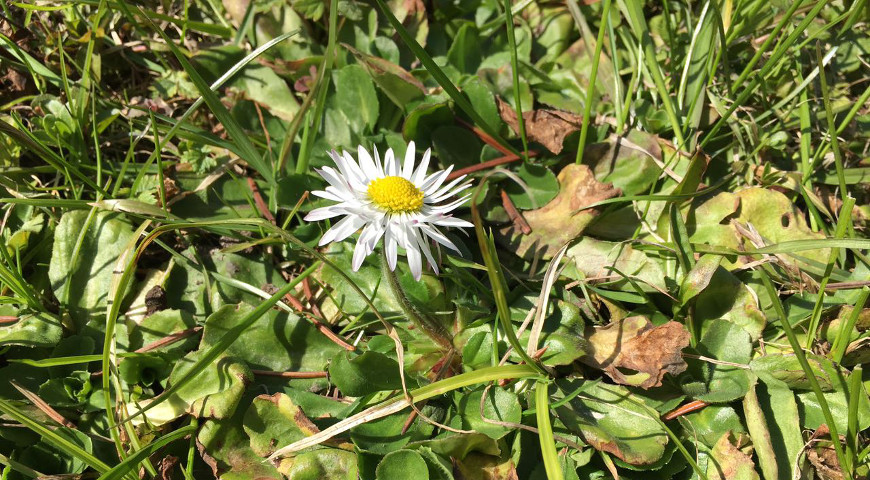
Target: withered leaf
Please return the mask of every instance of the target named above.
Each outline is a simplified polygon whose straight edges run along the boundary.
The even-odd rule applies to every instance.
[[[671,321],[659,326],[653,326],[649,320],[640,316],[635,316],[601,327],[596,327],[588,337],[587,356],[580,360],[591,366],[602,370],[618,384],[637,386],[644,389],[660,386],[665,373],[676,375],[684,371],[687,367],[681,356],[681,350],[689,345],[689,333],[681,323]],[[638,372],[633,374],[624,374],[621,368]]]
[[[559,154],[563,149],[563,143],[566,137],[572,133],[580,130],[583,118],[572,113],[556,110],[540,109],[523,112],[524,125],[526,134],[528,138],[542,145],[555,154]],[[514,107],[497,97],[500,116],[515,132],[519,132],[518,120]]]
[[[755,469],[755,465],[751,456],[752,448],[744,446],[748,443],[748,439],[741,434],[732,442],[733,434],[729,430],[719,440],[712,450],[713,464],[707,470],[708,480],[756,480],[760,478]]]
[[[591,204],[620,195],[621,191],[610,184],[604,184],[597,181],[589,167],[582,165],[571,164],[563,168],[557,177],[561,189],[556,197],[544,206],[538,209],[525,211],[522,214],[531,229],[531,234],[525,235],[515,226],[506,227],[499,232],[507,238],[517,255],[529,257],[541,250],[545,259],[550,257],[566,243],[580,235],[598,211],[594,209],[584,210],[574,215],[579,209]]]

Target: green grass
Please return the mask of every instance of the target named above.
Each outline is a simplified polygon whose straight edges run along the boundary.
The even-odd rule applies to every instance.
[[[869,309],[870,130],[867,2],[842,0],[693,2],[481,0],[472,2],[332,1],[288,0],[269,2],[65,0],[0,5],[0,368],[0,405],[0,478],[16,479],[65,474],[110,478],[256,478],[393,479],[397,471],[432,478],[713,478],[788,479],[797,467],[805,478],[822,477],[819,458],[842,479],[870,476]],[[475,232],[443,229],[460,251],[432,249],[439,268],[415,282],[402,250],[394,273],[380,244],[356,272],[350,266],[357,236],[319,248],[320,237],[334,222],[306,222],[308,212],[331,203],[310,194],[327,186],[315,169],[332,165],[328,150],[392,149],[399,160],[412,140],[416,160],[431,147],[430,172],[451,167],[469,175],[475,195],[454,213],[473,223]]]

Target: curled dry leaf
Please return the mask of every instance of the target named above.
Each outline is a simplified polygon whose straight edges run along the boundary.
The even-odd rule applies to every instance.
[[[540,250],[545,259],[552,257],[564,244],[580,235],[598,213],[595,209],[584,210],[574,215],[578,210],[591,204],[621,195],[621,191],[610,184],[597,181],[591,170],[585,165],[571,164],[562,169],[557,177],[560,187],[559,192],[555,198],[541,208],[526,211],[522,214],[531,230],[531,234],[525,235],[514,225],[501,230],[501,234],[511,240],[518,256],[531,257]]]
[[[681,350],[689,345],[689,333],[682,324],[672,321],[659,326],[653,326],[649,320],[640,316],[635,316],[601,327],[596,327],[588,339],[587,356],[580,360],[591,366],[602,370],[618,384],[637,386],[644,389],[660,386],[665,373],[676,375],[684,371],[687,367],[681,356]],[[638,373],[625,375],[621,369],[633,370]]]
[[[708,466],[707,475],[709,480],[756,480],[760,478],[755,469],[755,465],[751,456],[752,446],[745,446],[750,440],[741,434],[732,442],[733,434],[729,431],[722,435],[712,451],[712,465]]]
[[[564,139],[572,133],[580,130],[582,122],[582,117],[571,113],[557,110],[541,109],[528,111],[523,113],[525,132],[529,139],[544,146],[554,154],[562,153]],[[518,120],[514,107],[497,97],[499,113],[501,117],[515,132],[519,132]]]

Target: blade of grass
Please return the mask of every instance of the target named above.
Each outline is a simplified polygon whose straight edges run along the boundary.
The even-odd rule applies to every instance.
[[[810,322],[808,326],[806,348],[811,350],[815,341],[825,296],[824,292],[840,252],[839,248],[831,248],[827,264],[823,275],[819,285],[819,293],[811,315]],[[842,206],[837,223],[834,238],[843,238],[852,221],[851,212],[855,202],[853,198],[847,197]]]
[[[100,473],[104,473],[110,470],[109,466],[76,444],[56,433],[52,430],[38,422],[23,411],[22,411],[11,402],[0,398],[0,410],[11,418],[38,434],[42,439],[64,453],[80,460]]]
[[[699,144],[699,148],[703,148],[714,139],[716,134],[738,108],[745,104],[746,100],[757,90],[762,81],[774,68],[778,66],[779,62],[798,38],[805,33],[807,27],[816,17],[829,0],[820,0],[816,5],[795,28],[777,47],[759,71],[744,69],[744,75],[753,74],[750,84],[741,90],[742,81],[736,82],[733,90],[742,92],[737,98],[720,117],[710,130],[706,132],[704,138]],[[784,27],[784,22],[790,21],[791,17],[785,15],[781,23]],[[760,49],[756,55],[760,57],[765,51]]]
[[[408,392],[415,402],[423,401],[467,386],[486,383],[498,380],[511,379],[538,378],[538,373],[531,365],[504,365],[483,368],[444,379]],[[403,410],[411,406],[404,395],[400,394],[364,410],[333,425],[313,435],[276,450],[268,459],[274,459],[319,444],[344,432],[354,427]]]
[[[539,432],[539,440],[544,464],[548,479],[553,480],[562,480],[564,477],[557,455],[550,416],[548,388],[548,383],[543,381],[536,382],[535,398],[535,402],[537,425]]]
[[[298,174],[307,173],[309,160],[312,147],[323,119],[325,109],[326,95],[329,89],[332,65],[336,49],[337,27],[337,0],[330,0],[329,11],[328,41],[325,55],[320,70],[316,87],[317,95],[313,115],[306,128],[295,171]],[[303,115],[306,113],[300,109],[297,115]],[[295,139],[289,138],[290,143]]]
[[[610,16],[611,0],[604,0],[595,49],[592,61],[592,67],[587,88],[583,117],[575,162],[578,165],[582,163],[583,154],[585,146],[591,114],[592,102],[594,95],[601,53],[604,42],[604,35]]]
[[[222,103],[186,57],[164,31],[152,22],[152,27],[160,36],[181,65],[202,96],[204,101],[215,116],[225,128],[231,139],[241,151],[243,159],[271,184],[275,182],[274,173],[269,165],[265,162],[263,157],[256,149],[241,126]],[[140,7],[139,11],[145,14]]]
[[[858,464],[858,450],[859,446],[858,441],[859,428],[858,417],[858,410],[861,399],[867,396],[862,385],[862,377],[863,369],[860,364],[854,367],[849,379],[849,395],[847,425],[846,442],[846,456],[850,463],[850,471],[853,475]]]
[[[840,189],[840,194],[845,206],[849,196],[846,186],[845,179],[842,153],[839,146],[839,141],[836,132],[835,120],[831,105],[830,93],[825,71],[825,62],[821,52],[821,46],[817,42],[816,49],[818,64],[819,79],[828,126],[830,142],[834,155],[834,162]],[[847,213],[851,219],[851,207]],[[854,206],[854,199],[852,203]],[[841,210],[841,217],[843,212]]]
[[[686,144],[681,125],[676,113],[669,91],[664,81],[660,67],[656,59],[655,45],[650,35],[640,0],[628,0],[625,2],[627,18],[634,33],[641,45],[644,53],[644,60],[658,92],[663,107],[673,130],[678,149],[685,148]]]
[[[462,95],[432,58],[409,33],[382,0],[375,0],[379,8],[402,40],[420,61],[429,73],[457,105],[462,110],[489,135],[512,153],[519,156],[519,152],[498,134],[498,130],[483,119],[474,109],[470,102]]]
[[[153,441],[99,477],[98,480],[117,480],[123,478],[128,475],[132,475],[138,477],[136,469],[138,464],[148,459],[148,457],[166,445],[189,434],[194,434],[196,430],[196,426],[190,425],[178,429],[167,434]]]
[[[504,0],[504,13],[509,49],[511,60],[514,100],[519,132],[522,141],[524,157],[528,162],[528,143],[526,135],[524,117],[523,119],[520,91],[520,87],[517,56],[517,51],[513,20],[511,5],[511,0]],[[604,0],[609,3],[610,0]]]
[[[773,305],[774,310],[779,318],[779,324],[785,332],[794,354],[806,376],[815,395],[828,427],[837,458],[847,480],[852,480],[851,472],[847,468],[848,464],[838,434],[837,427],[828,404],[815,375],[809,363],[797,337],[791,326],[779,297],[779,293],[765,270],[760,270],[763,284]]]
[[[846,322],[842,324],[830,352],[830,358],[835,362],[839,364],[842,360],[849,342],[851,333],[870,295],[870,288],[864,286],[861,291],[857,300]]]

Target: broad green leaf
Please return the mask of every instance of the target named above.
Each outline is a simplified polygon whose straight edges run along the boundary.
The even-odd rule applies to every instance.
[[[475,74],[481,61],[481,49],[479,33],[476,27],[471,23],[465,23],[459,29],[454,37],[447,54],[448,61],[462,73],[469,74]]]
[[[798,240],[815,240],[824,238],[824,234],[812,231],[807,224],[803,213],[783,194],[774,190],[754,187],[741,190],[736,193],[722,192],[711,198],[695,204],[694,213],[685,221],[691,242],[732,248],[738,250],[745,243],[743,237],[731,222],[735,221],[745,226],[750,224],[756,230],[766,244],[770,244]],[[802,257],[826,265],[829,253],[827,248],[802,251],[796,254]],[[726,259],[723,265],[733,265]],[[803,266],[806,262],[797,262]]]
[[[722,260],[722,256],[716,255],[703,255],[697,262],[690,272],[688,272],[684,278],[680,290],[680,302],[684,305],[692,299],[696,297],[706,289],[710,283]]]
[[[425,148],[431,145],[433,132],[438,128],[444,126],[449,126],[454,124],[454,117],[453,113],[446,103],[438,103],[436,104],[427,104],[421,105],[409,112],[405,119],[402,131],[406,140],[414,140],[419,148]]]
[[[775,353],[754,358],[750,364],[751,371],[765,382],[774,379],[783,383],[790,389],[807,391],[812,389],[805,373],[794,354]],[[815,355],[807,353],[806,358],[822,391],[830,391],[840,382],[836,379],[842,374],[829,359]]]
[[[221,419],[209,419],[203,423],[197,435],[197,444],[201,446],[203,459],[211,466],[213,476],[228,480],[250,480],[255,478],[265,480],[273,479],[280,480],[284,478],[273,465],[255,454],[250,445],[251,441],[242,426],[242,419],[244,415],[244,409],[239,408],[232,417]]]
[[[434,152],[443,166],[453,165],[457,169],[467,167],[479,163],[482,145],[478,137],[468,129],[456,126],[448,125],[446,126],[438,127],[431,136]]]
[[[242,360],[252,368],[275,371],[324,371],[328,362],[342,349],[321,333],[308,321],[294,315],[274,310],[269,310],[235,340],[227,350],[227,354]],[[252,311],[253,307],[246,304],[225,305],[209,317],[204,326],[201,348],[207,348],[213,345]],[[294,386],[325,386],[325,379],[314,379],[310,380],[294,380]]]
[[[43,399],[47,404],[57,407],[74,407],[79,406],[86,402],[92,390],[91,377],[90,372],[84,371],[75,371],[71,375],[61,378],[52,378],[40,386],[38,393],[39,397]]]
[[[321,449],[299,454],[291,458],[282,459],[278,468],[287,478],[297,480],[355,480],[359,478],[357,454],[349,451],[334,449]]]
[[[486,397],[481,411],[481,401],[484,391],[484,387],[480,387],[468,392],[464,392],[458,399],[458,408],[462,419],[463,429],[482,433],[496,440],[503,437],[512,431],[512,428],[487,422],[484,418],[491,421],[500,422],[520,423],[522,415],[521,405],[516,394],[502,388],[494,387],[487,389]]]
[[[725,268],[719,267],[714,272],[707,286],[698,295],[694,303],[695,309],[694,314],[696,321],[702,324],[714,319],[723,319],[734,323],[740,326],[748,332],[753,341],[759,339],[767,323],[766,317],[758,304],[758,298],[751,286],[743,282],[740,278],[729,272]]]
[[[508,180],[504,188],[516,207],[523,210],[541,208],[553,199],[559,191],[559,183],[551,170],[547,167],[524,163],[516,173],[519,178],[524,182],[526,186],[521,186],[512,180]]]
[[[22,450],[17,460],[23,464],[32,466],[45,474],[78,474],[83,472],[88,466],[85,462],[60,451],[54,447],[50,439],[42,438],[38,443]],[[59,427],[53,431],[68,441],[73,443],[88,453],[93,453],[93,443],[91,438],[82,432],[65,427]]]
[[[245,432],[250,438],[250,445],[255,454],[261,457],[266,457],[272,454],[278,446],[289,444],[304,437],[312,435],[319,430],[299,407],[286,395],[282,393],[277,393],[273,395],[261,395],[255,398],[244,415],[243,426]]]
[[[571,267],[565,269],[565,274],[570,278],[579,279],[616,276],[614,280],[605,283],[608,289],[635,292],[636,287],[646,292],[667,290],[664,258],[655,251],[634,249],[632,244],[601,241],[588,237],[584,237],[567,250],[566,257],[572,261]],[[634,281],[623,280],[623,275]]]
[[[726,363],[713,363],[694,360],[690,362],[690,373],[702,376],[704,384],[704,391],[694,395],[697,399],[710,403],[726,403],[743,397],[749,388],[750,380],[750,374],[748,370],[737,365],[748,365],[752,352],[752,341],[750,335],[741,327],[731,322],[717,319],[703,325],[701,339],[697,345],[697,349],[701,355]]]
[[[646,407],[641,397],[633,397],[625,387],[597,383],[586,388],[564,404],[553,408],[555,414],[570,432],[579,436],[583,441],[599,450],[609,453],[627,463],[634,465],[648,465],[657,462],[664,453],[668,440],[668,436],[656,418],[651,417],[650,407]],[[556,394],[551,398],[555,404],[583,385],[583,381],[575,380],[558,380],[556,384]]]
[[[489,124],[495,127],[501,127],[502,123],[493,93],[476,75],[468,78],[462,86],[462,93],[466,96],[476,112]]]
[[[423,457],[418,453],[412,450],[398,450],[387,454],[378,465],[376,475],[377,480],[402,480],[410,478],[424,480],[429,480],[429,474],[427,465]]]
[[[728,405],[710,405],[697,412],[682,417],[681,422],[686,422],[690,424],[690,429],[700,442],[710,448],[712,448],[724,434],[730,431],[736,434],[747,432],[742,419],[735,409]]]
[[[365,67],[371,77],[379,88],[391,101],[404,110],[411,104],[423,98],[425,94],[425,88],[421,82],[400,66],[382,58],[372,56],[354,49],[346,44],[341,44],[355,56],[361,65]]]
[[[63,332],[63,327],[60,320],[50,313],[40,312],[20,316],[18,321],[12,324],[0,325],[0,347],[8,345],[17,345],[29,347],[51,347],[60,342]]]
[[[87,330],[91,336],[100,335],[114,269],[118,259],[133,236],[132,226],[122,220],[120,215],[108,212],[97,212],[89,222],[89,211],[78,210],[65,213],[55,229],[51,260],[48,273],[55,296],[69,312],[76,328],[80,331],[93,319]],[[82,241],[77,250],[79,237]]]
[[[377,96],[371,76],[360,65],[352,64],[333,72],[333,77],[336,93],[335,92],[336,107],[341,110],[354,131],[360,134],[366,131],[373,131],[378,118],[379,108]]]
[[[134,351],[168,336],[191,328],[196,325],[191,313],[186,310],[167,309],[156,312],[146,317],[136,325],[132,326],[128,335],[129,344],[128,349]],[[156,349],[157,351],[179,356],[195,347],[197,342],[197,336],[191,336],[184,340]]]
[[[161,403],[144,414],[150,423],[158,426],[168,423],[186,413],[201,417],[222,419],[232,416],[246,387],[253,379],[250,369],[238,359],[223,354],[216,362],[208,366],[192,380],[173,393]],[[198,350],[187,355],[178,361],[169,377],[169,386],[185,376],[204,351]],[[146,407],[152,401],[149,399],[139,402],[139,407]],[[135,406],[128,405],[128,412],[132,413],[137,410]],[[141,415],[133,419],[133,423],[142,423]]]
[[[360,355],[356,355],[345,351],[337,354],[329,365],[329,375],[331,380],[343,394],[352,397],[358,397],[379,391],[394,390],[401,389],[401,383],[399,375],[399,364],[394,360],[381,353],[373,351],[367,351]],[[416,385],[406,377],[409,389]]]
[[[272,69],[267,66],[253,62],[243,68],[241,72],[226,84],[226,89],[244,99],[248,99],[266,108],[276,116],[285,121],[291,121],[299,109],[299,104],[284,79],[277,75]],[[222,46],[199,51],[191,60],[202,71],[205,81],[212,82],[244,57],[245,52],[237,46]]]

